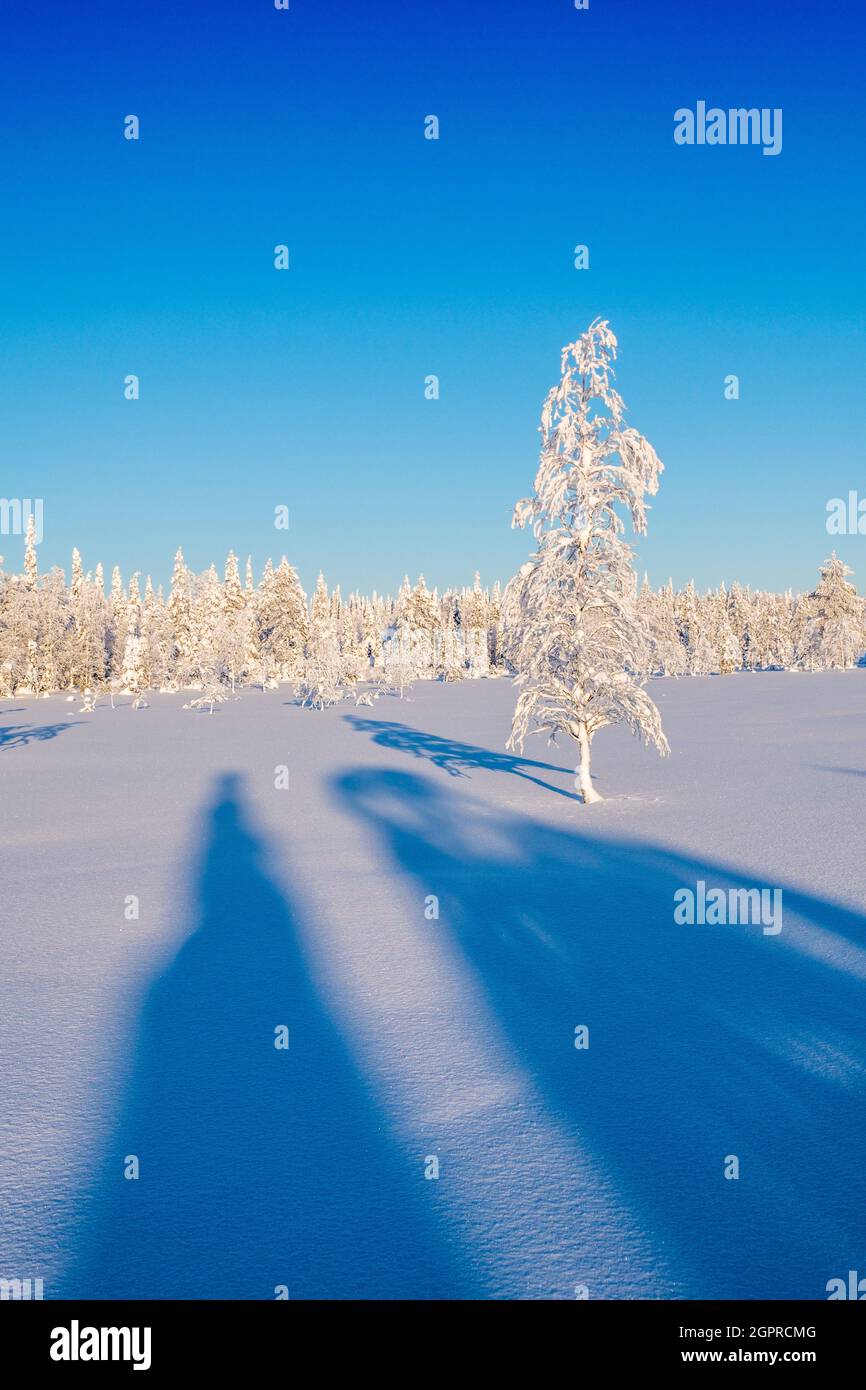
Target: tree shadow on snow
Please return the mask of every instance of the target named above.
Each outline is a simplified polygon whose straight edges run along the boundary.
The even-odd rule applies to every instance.
[[[434,1235],[429,1191],[418,1156],[396,1152],[385,1137],[383,1123],[309,974],[299,911],[271,877],[258,839],[246,816],[238,777],[221,777],[207,817],[206,841],[197,882],[198,921],[145,1000],[126,1098],[94,1192],[83,1208],[80,1253],[60,1296],[99,1298],[274,1298],[277,1287],[285,1284],[291,1297],[442,1297],[455,1283]],[[289,1050],[275,1048],[275,1029],[289,1028]],[[129,1155],[139,1158],[139,1179],[123,1176]]]
[[[41,742],[55,738],[64,731],[84,721],[77,720],[39,726],[26,725],[14,726],[0,726],[0,750],[13,748],[25,745],[35,741]],[[4,713],[12,713],[16,711],[4,711]]]
[[[570,800],[579,801],[577,794],[556,786],[531,773],[530,769],[548,772],[573,774],[573,769],[563,767],[491,750],[421,731],[397,722],[347,715],[344,720],[358,731],[370,733],[375,744],[430,762],[454,777],[467,776],[469,771],[480,769],[514,775]]]
[[[391,860],[423,896],[438,895],[440,919],[419,922],[418,931],[444,933],[443,950],[455,954],[483,989],[514,1052],[548,1107],[622,1199],[667,1270],[653,1296],[824,1299],[827,1280],[863,1266],[862,1211],[866,1190],[862,1114],[866,1060],[862,1000],[866,937],[864,915],[783,886],[781,936],[763,935],[760,925],[686,926],[673,922],[674,891],[702,880],[712,887],[752,886],[729,866],[691,860],[655,847],[610,839],[572,825],[562,829],[489,811],[424,778],[385,769],[348,772],[333,784],[343,803],[376,832]],[[577,1276],[629,1294],[627,1254],[620,1269],[592,1269],[592,1251]],[[739,1159],[740,1179],[726,1181],[722,1169],[729,1154]],[[554,1226],[538,1232],[540,1249],[563,1238]],[[574,1048],[575,1027],[589,1027],[590,1047]]]
[[[862,777],[866,776],[866,769],[862,769],[823,765],[812,765],[812,769],[817,771],[828,772],[845,775]]]

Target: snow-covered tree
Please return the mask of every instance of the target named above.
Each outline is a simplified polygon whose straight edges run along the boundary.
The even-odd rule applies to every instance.
[[[36,528],[34,514],[30,513],[27,520],[25,540],[24,582],[31,588],[35,588],[38,578],[38,569],[36,553]]]
[[[251,622],[251,612],[240,580],[237,558],[230,550],[226,563],[222,592],[221,610],[215,633],[215,639],[219,662],[234,695],[236,685],[246,668],[249,652],[249,630]]]
[[[71,562],[70,597],[74,602],[79,598],[84,578],[82,562],[80,553],[77,547],[73,547]]]
[[[532,497],[517,502],[513,524],[533,526],[538,550],[508,586],[504,602],[509,654],[520,690],[508,745],[520,751],[531,725],[555,738],[561,731],[576,741],[581,752],[575,779],[585,803],[601,799],[591,782],[591,742],[598,729],[622,722],[663,754],[669,751],[658,710],[641,685],[647,662],[647,632],[638,609],[631,549],[622,538],[624,523],[618,507],[629,513],[635,533],[646,532],[646,494],[656,494],[662,465],[650,443],[624,422],[624,404],[611,383],[618,342],[607,323],[596,319],[582,336],[562,350],[560,382],[549,391],[541,417],[542,448]]]
[[[432,677],[435,671],[436,657],[436,641],[441,623],[438,602],[428,589],[423,575],[420,575],[416,585],[408,594],[404,594],[399,604],[399,642],[403,650],[401,659],[410,664],[417,677]]]
[[[360,618],[361,640],[369,671],[382,667],[382,640],[384,625],[384,620],[379,607],[378,596],[374,593],[371,598],[362,600]]]
[[[49,573],[38,578],[32,586],[25,574],[22,597],[26,606],[28,638],[28,673],[25,684],[35,693],[48,695],[51,691],[68,687],[74,659],[74,628],[68,594],[62,570],[54,566]]]
[[[489,666],[488,633],[488,599],[481,587],[480,574],[476,571],[473,590],[464,591],[461,602],[461,625],[465,651],[471,675],[476,678],[487,674]]]
[[[730,624],[727,592],[723,584],[717,593],[707,593],[703,605],[705,620],[704,625],[712,647],[712,670],[721,674],[729,674],[742,666],[742,650],[740,640]]]
[[[446,594],[441,604],[441,623],[439,634],[436,674],[442,681],[451,682],[463,679],[466,674],[466,666],[462,635],[456,624],[457,607],[456,594]]]
[[[215,706],[224,702],[229,698],[225,690],[213,675],[209,675],[200,695],[185,703],[182,708],[202,712],[206,709],[212,715]]]
[[[412,592],[412,587],[409,580],[408,575],[405,574],[398,591],[393,617],[395,626],[399,625],[404,619],[404,610],[407,603]]]
[[[259,645],[268,678],[287,680],[299,676],[302,672],[309,625],[306,598],[296,572],[283,556],[276,570],[268,560],[260,587],[258,609],[258,623]]]
[[[193,642],[192,670],[194,683],[204,689],[220,685],[223,674],[223,660],[220,648],[223,622],[223,591],[216,568],[212,565],[194,579],[191,613],[191,627]]]
[[[336,625],[333,619],[331,602],[326,582],[323,574],[320,570],[310,605],[309,640],[315,642],[324,636],[333,637],[336,631]]]
[[[339,702],[345,694],[338,630],[342,607],[338,591],[330,597],[324,577],[320,571],[311,605],[305,660],[298,693],[302,704],[321,709]]]
[[[401,633],[396,633],[385,644],[384,664],[379,680],[379,687],[382,692],[393,692],[403,699],[407,690],[413,683],[417,676],[415,660],[408,642],[401,640]]]
[[[863,600],[846,577],[854,572],[833,553],[820,569],[820,580],[810,597],[812,614],[808,626],[809,651],[813,665],[820,669],[849,669],[859,662],[866,646],[866,613]]]
[[[223,586],[222,605],[225,611],[235,614],[241,611],[244,606],[244,592],[241,584],[237,558],[232,550],[226,558]]]
[[[122,679],[122,688],[137,697],[141,694],[143,686],[142,659],[142,640],[140,636],[130,632],[126,638]]]
[[[317,645],[307,658],[303,673],[298,682],[298,697],[301,704],[313,708],[322,709],[340,702],[347,693],[341,666],[340,655],[335,646],[327,646]]]
[[[673,587],[671,581],[656,593],[650,587],[646,578],[639,597],[639,604],[646,623],[649,641],[649,654],[648,669],[651,674],[677,677],[688,672],[687,652],[677,625]]]
[[[759,605],[752,593],[735,581],[731,585],[727,595],[727,617],[729,626],[736,639],[738,647],[735,663],[735,669],[752,669],[754,662],[752,647],[754,626]]]
[[[15,670],[17,651],[16,635],[13,628],[14,618],[14,604],[13,595],[16,586],[10,576],[3,572],[4,557],[0,554],[0,698],[13,694],[15,687]]]
[[[696,593],[694,583],[691,579],[676,598],[675,609],[679,631],[686,650],[689,674],[698,676],[710,674],[719,671],[718,656],[708,606]]]
[[[123,588],[121,572],[119,566],[113,566],[108,602],[108,625],[107,640],[108,646],[107,663],[109,680],[115,682],[119,687],[123,674],[125,646],[128,626],[128,613],[126,597]]]
[[[794,628],[793,624],[795,605],[791,592],[784,595],[762,594],[756,595],[749,627],[749,667],[754,670],[783,669],[791,668],[795,665]]]
[[[338,640],[343,680],[349,685],[367,679],[370,674],[370,663],[363,628],[363,608],[361,598],[356,594],[352,594],[347,602],[342,605],[338,622]]]
[[[488,606],[488,652],[489,664],[494,670],[498,670],[501,666],[502,657],[499,632],[501,620],[502,597],[500,584],[497,579],[492,587]]]
[[[74,683],[80,688],[96,689],[105,680],[107,666],[107,626],[108,614],[102,587],[100,567],[97,567],[97,581],[85,578],[81,581],[77,601],[73,596],[75,639]]]
[[[192,626],[193,578],[185,563],[183,552],[180,546],[175,555],[168,602],[168,606],[173,636],[173,657],[174,677],[178,685],[185,686],[194,678],[195,654],[195,643]]]
[[[156,595],[148,578],[141,617],[142,665],[145,683],[148,688],[171,689],[174,685],[174,661],[175,645],[170,614],[163,600],[161,589]]]

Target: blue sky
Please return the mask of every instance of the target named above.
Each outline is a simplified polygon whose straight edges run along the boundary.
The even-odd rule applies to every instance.
[[[69,550],[165,581],[178,543],[196,569],[234,549],[257,564],[285,549],[310,589],[319,568],[345,589],[395,589],[405,570],[440,586],[507,577],[530,549],[527,535],[509,531],[511,509],[535,476],[539,406],[557,374],[560,348],[600,314],[620,337],[619,385],[634,425],[650,438],[667,467],[639,556],[654,582],[742,580],[763,587],[808,587],[833,543],[866,589],[866,536],[830,540],[824,527],[827,498],[866,488],[864,421],[863,131],[859,99],[863,20],[852,4],[738,0],[716,6],[595,0],[582,12],[569,0],[409,3],[296,0],[282,13],[267,0],[100,3],[4,7],[0,21],[3,220],[0,233],[0,496],[45,498],[45,534],[39,565],[68,564]],[[757,147],[679,147],[673,142],[674,110],[697,104],[783,108],[783,153],[766,158]],[[1,537],[8,566],[21,564],[21,540]],[[289,244],[291,270],[273,270],[275,244]],[[141,140],[123,139],[123,116],[140,116]],[[140,375],[141,400],[123,399],[126,374]],[[290,532],[274,531],[273,508],[290,507]],[[590,246],[590,270],[573,269],[575,244]],[[424,116],[441,119],[439,142],[423,139]],[[424,377],[440,376],[440,400],[424,400]],[[740,400],[724,400],[726,374],[740,376]]]

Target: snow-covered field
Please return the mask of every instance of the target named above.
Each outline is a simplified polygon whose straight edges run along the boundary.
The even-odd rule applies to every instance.
[[[585,808],[574,797],[568,750],[534,742],[520,760],[503,751],[515,695],[505,680],[416,686],[410,698],[315,712],[294,707],[289,690],[249,693],[211,715],[181,710],[185,696],[152,696],[150,709],[83,712],[60,697],[0,705],[2,825],[2,985],[0,989],[0,1277],[44,1278],[46,1296],[273,1298],[280,1285],[293,1297],[619,1297],[825,1298],[827,1280],[866,1270],[864,1128],[866,671],[841,674],[757,674],[651,683],[673,750],[665,762],[616,729],[595,739],[593,769],[605,803]],[[784,926],[676,924],[673,893],[697,885],[781,888]],[[289,1028],[289,1049],[274,1047],[279,1027]],[[574,1046],[578,1027],[589,1028],[589,1047]]]

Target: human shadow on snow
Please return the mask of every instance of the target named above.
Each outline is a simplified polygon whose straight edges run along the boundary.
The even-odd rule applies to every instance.
[[[126,1096],[105,1161],[82,1208],[79,1253],[63,1282],[62,1296],[97,1298],[275,1298],[278,1286],[286,1286],[290,1298],[442,1297],[458,1284],[436,1235],[433,1185],[423,1181],[422,1155],[397,1151],[385,1134],[382,1117],[311,977],[305,951],[302,912],[270,874],[260,840],[248,821],[240,780],[229,774],[220,778],[207,818],[204,850],[197,878],[198,919],[167,969],[152,985],[144,1002]],[[276,1028],[289,1028],[289,1050],[275,1048]],[[125,1164],[133,1154],[140,1164],[138,1179],[124,1177]]]
[[[455,777],[467,776],[470,770],[484,770],[512,774],[570,800],[581,800],[575,793],[556,786],[533,774],[531,770],[572,774],[573,769],[499,752],[421,731],[397,722],[346,714],[345,721],[358,731],[370,733],[375,744],[430,762]]]
[[[394,866],[413,883],[420,899],[439,897],[439,920],[419,919],[417,931],[442,935],[442,945],[482,987],[511,1047],[551,1111],[619,1194],[666,1270],[652,1296],[824,1299],[827,1280],[863,1265],[864,1142],[860,1121],[866,1072],[861,983],[844,963],[865,958],[866,920],[861,913],[783,885],[782,934],[764,935],[760,925],[676,925],[674,891],[703,881],[710,887],[752,886],[729,865],[694,860],[648,844],[617,840],[572,817],[561,828],[495,812],[425,778],[389,769],[349,771],[332,783],[340,801],[374,832]],[[577,1278],[631,1296],[627,1256],[619,1269],[593,1269],[591,1250]],[[725,1179],[723,1167],[732,1154],[739,1159],[739,1179]],[[589,1027],[589,1049],[574,1048],[576,1026]],[[554,1228],[539,1232],[539,1248],[562,1239]]]

